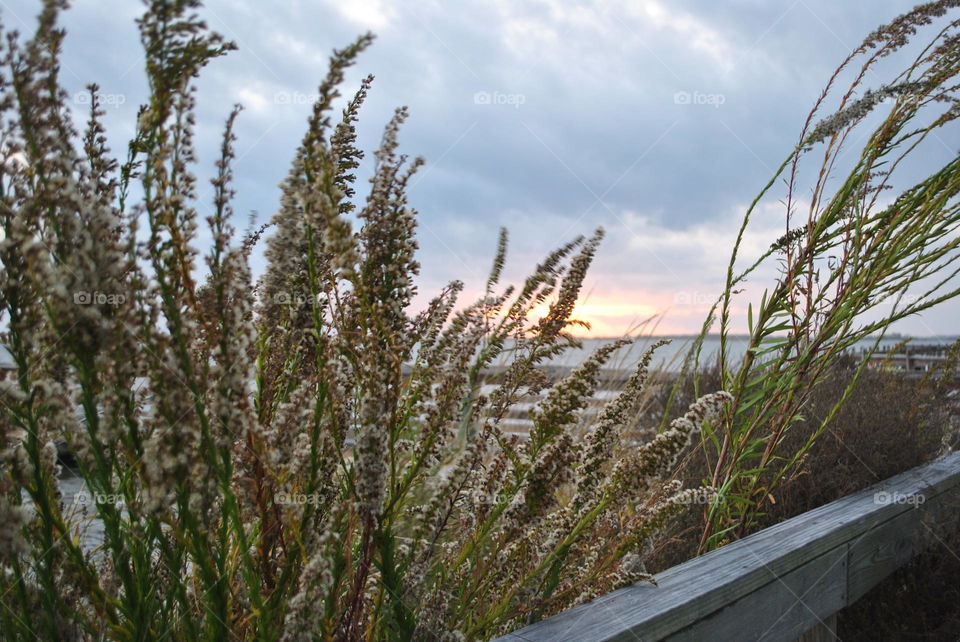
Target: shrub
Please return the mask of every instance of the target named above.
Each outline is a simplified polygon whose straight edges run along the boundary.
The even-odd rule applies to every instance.
[[[719,359],[720,383],[735,399],[723,421],[704,432],[703,451],[711,471],[707,482],[718,489],[718,497],[706,517],[699,550],[711,549],[748,532],[783,479],[789,479],[844,405],[868,362],[867,358],[834,403],[799,445],[787,441],[815,389],[822,384],[837,357],[860,341],[875,338],[875,348],[891,324],[960,294],[955,278],[960,251],[960,158],[932,163],[932,170],[917,160],[960,115],[956,84],[960,68],[960,21],[934,26],[933,35],[889,82],[871,90],[864,86],[880,72],[880,63],[906,46],[923,27],[944,16],[957,3],[945,0],[923,4],[870,34],[841,64],[831,78],[804,125],[796,147],[753,202],[743,219],[728,267],[725,289],[703,327],[703,337],[718,321],[721,340]],[[781,179],[784,184],[785,234],[759,257],[741,257],[741,242],[760,202]],[[779,271],[776,284],[747,306],[749,338],[744,359],[733,357],[730,319],[745,284],[760,266],[772,264]],[[803,180],[812,179],[809,201],[803,200]],[[862,132],[865,145],[850,150],[851,141]],[[821,117],[831,100],[837,103],[834,115]],[[696,377],[699,347],[695,347],[690,359]],[[845,86],[845,73],[853,77]]]
[[[846,496],[932,460],[949,448],[948,439],[956,432],[957,400],[954,392],[955,376],[960,350],[959,342],[941,366],[918,377],[898,371],[879,368],[865,371],[823,434],[810,448],[791,476],[768,498],[764,510],[758,514],[747,535]],[[788,434],[783,447],[789,452],[800,450],[858,375],[858,358],[845,353],[831,365],[822,383],[813,390],[801,416]],[[650,572],[658,572],[694,557],[704,517],[695,510],[678,517],[672,529],[662,531],[656,539],[655,552],[647,561]],[[698,484],[712,473],[702,449],[693,449],[680,460],[679,479],[686,484]],[[715,368],[700,373],[700,381],[707,385],[719,385],[719,374]],[[687,380],[675,397],[682,402],[694,394],[691,380]],[[654,410],[660,410],[668,400],[664,391],[651,404]],[[923,606],[918,602],[915,607],[919,612]],[[862,599],[870,601],[872,593]]]
[[[58,75],[60,1],[46,1],[33,39],[7,38],[0,88],[3,129],[0,192],[0,302],[16,372],[1,388],[4,407],[0,429],[0,620],[6,639],[94,639],[336,639],[486,638],[641,578],[646,539],[671,515],[711,495],[709,487],[685,489],[665,477],[691,436],[719,413],[727,393],[706,394],[651,441],[620,450],[618,436],[643,392],[652,348],[619,394],[575,443],[578,415],[596,386],[602,365],[627,339],[602,348],[559,382],[549,382],[538,365],[577,343],[569,333],[576,297],[603,233],[574,240],[548,256],[520,288],[498,286],[508,241],[503,233],[483,298],[457,309],[461,283],[453,282],[419,314],[409,312],[417,275],[415,213],[406,202],[405,186],[422,161],[398,155],[398,132],[407,112],[400,108],[386,127],[367,198],[355,199],[355,124],[372,79],[366,79],[337,119],[332,115],[347,68],[372,39],[367,35],[334,54],[272,219],[265,274],[254,287],[247,259],[263,228],[236,242],[231,210],[234,109],[228,116],[214,182],[213,212],[205,221],[212,238],[201,270],[193,134],[194,79],[208,62],[233,48],[196,18],[192,0],[153,0],[139,23],[150,89],[124,162],[115,162],[106,147],[96,87],[91,87],[89,120],[84,134],[75,133]],[[56,441],[65,440],[93,502],[88,516],[63,500],[59,484]],[[546,397],[530,414],[534,426],[526,441],[505,433],[499,423],[521,396],[540,390]],[[508,362],[492,393],[479,395],[480,374],[497,358]],[[104,543],[91,552],[77,535],[91,517],[103,523]],[[530,312],[545,303],[550,311],[537,320]]]

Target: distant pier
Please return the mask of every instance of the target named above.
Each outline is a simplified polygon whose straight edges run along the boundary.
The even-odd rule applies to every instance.
[[[921,375],[937,368],[949,359],[949,353],[952,346],[948,344],[938,345],[917,345],[913,346],[909,345],[899,346],[888,349],[879,349],[868,357],[867,350],[861,350],[857,355],[859,359],[869,358],[868,367],[901,371],[907,373]],[[960,377],[960,372],[955,373]]]

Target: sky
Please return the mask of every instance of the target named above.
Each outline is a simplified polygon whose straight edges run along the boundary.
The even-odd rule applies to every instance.
[[[202,178],[211,174],[224,119],[235,102],[245,106],[237,125],[236,208],[241,228],[249,214],[266,223],[277,207],[279,191],[332,49],[369,30],[378,38],[349,72],[344,94],[351,93],[367,73],[377,77],[360,119],[360,145],[372,153],[395,106],[408,105],[411,115],[401,134],[401,151],[427,160],[408,192],[419,213],[420,305],[453,278],[465,281],[468,296],[481,292],[502,225],[509,229],[510,245],[505,281],[519,282],[546,253],[573,237],[602,226],[608,233],[587,279],[578,316],[592,322],[594,336],[618,336],[640,321],[656,316],[658,333],[696,333],[723,283],[727,262],[743,212],[794,146],[806,116],[834,68],[872,29],[914,6],[910,1],[763,0],[615,0],[588,2],[553,0],[408,0],[325,0],[270,2],[208,1],[199,12],[212,28],[237,43],[239,50],[210,64],[198,84],[197,148]],[[121,153],[134,128],[136,109],[146,96],[141,47],[134,20],[143,10],[136,0],[77,0],[62,21],[67,30],[62,77],[81,115],[85,83],[98,82],[113,150]],[[745,242],[747,253],[763,249],[784,232],[783,192],[774,190],[762,203]],[[897,331],[921,336],[958,333],[959,304],[950,303],[894,326]],[[2,0],[0,10],[5,29],[32,30],[38,2]],[[960,138],[938,140],[928,156],[939,165],[954,157]],[[774,270],[757,273],[746,300],[775,283]],[[887,80],[882,67],[867,85],[878,86]],[[737,307],[736,327],[743,327],[745,300]],[[212,190],[205,185],[200,195],[208,211]],[[254,257],[254,273],[264,269],[261,254]]]

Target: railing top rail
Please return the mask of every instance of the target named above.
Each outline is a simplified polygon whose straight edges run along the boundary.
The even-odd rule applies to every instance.
[[[942,493],[960,490],[960,452],[956,452],[883,481],[871,487],[790,519],[704,555],[664,571],[656,576],[658,586],[642,583],[631,585],[502,637],[501,641],[612,640],[659,640],[678,633],[763,587],[832,553],[846,561],[848,544],[864,538],[871,530],[911,511]],[[838,599],[846,601],[846,569],[842,567],[843,593]],[[813,627],[820,619],[812,613],[806,616]],[[908,522],[917,522],[921,516],[905,515]]]

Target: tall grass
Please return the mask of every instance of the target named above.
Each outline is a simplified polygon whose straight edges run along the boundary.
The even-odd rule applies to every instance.
[[[576,345],[574,307],[603,232],[575,239],[550,254],[519,287],[500,285],[508,238],[502,233],[482,298],[464,304],[454,281],[417,314],[410,310],[418,271],[415,214],[405,190],[421,163],[397,152],[404,108],[386,126],[367,193],[358,197],[356,125],[373,78],[342,101],[344,73],[373,39],[368,34],[333,55],[270,225],[237,237],[232,213],[235,108],[228,113],[214,178],[212,213],[200,221],[194,149],[194,81],[205,65],[234,48],[200,21],[193,0],[152,0],[139,23],[150,93],[122,163],[107,150],[96,86],[84,132],[75,132],[59,77],[61,1],[48,0],[32,39],[10,34],[0,59],[0,227],[0,308],[16,372],[0,385],[0,627],[9,639],[483,639],[544,617],[630,582],[650,578],[643,565],[652,536],[669,518],[695,504],[708,505],[704,549],[748,527],[778,482],[789,476],[849,393],[848,389],[801,448],[782,451],[783,440],[835,355],[859,339],[954,295],[957,168],[954,160],[883,207],[877,201],[903,159],[956,116],[951,85],[959,59],[953,22],[890,86],[854,98],[872,63],[901,47],[917,25],[942,14],[949,3],[928,4],[878,32],[850,58],[867,57],[835,116],[807,129],[779,174],[788,176],[787,233],[759,262],[740,268],[738,240],[716,316],[724,342],[719,368],[723,391],[698,391],[684,413],[664,410],[659,433],[638,444],[632,431],[656,343],[640,359],[622,390],[584,431],[580,419],[607,363],[628,338],[605,345],[560,381],[550,381],[541,365]],[[783,277],[751,313],[751,349],[743,363],[732,363],[728,344],[735,293],[764,260],[781,260]],[[845,140],[883,96],[894,105],[836,192],[827,188]],[[807,221],[792,227],[800,161],[821,144],[826,148]],[[701,431],[713,478],[688,490],[671,477],[679,457]],[[56,443],[66,441],[92,503],[79,507],[61,495]],[[502,422],[521,399],[542,393],[527,440],[504,431]],[[266,273],[254,284],[248,256],[266,233]],[[91,518],[103,524],[104,542],[91,551],[77,535]],[[506,362],[489,395],[480,383],[488,365]],[[897,304],[879,321],[862,321],[864,314],[891,297]],[[921,113],[947,106],[931,123],[916,126]],[[934,281],[917,299],[908,289]],[[213,240],[200,249],[201,225]]]
[[[953,20],[938,21],[930,38],[892,79],[869,90],[867,86],[883,75],[879,63],[913,41],[919,30],[944,16],[957,2],[927,2],[875,31],[837,68],[808,117],[797,146],[753,202],[744,217],[728,267],[725,290],[704,325],[702,337],[718,323],[721,340],[719,363],[723,386],[736,399],[722,422],[704,432],[703,447],[713,473],[706,481],[718,489],[718,500],[706,511],[701,550],[711,549],[747,531],[781,482],[798,471],[798,465],[846,401],[868,360],[864,360],[842,395],[798,448],[782,448],[813,390],[824,381],[831,363],[857,342],[875,337],[874,349],[891,324],[960,294],[956,279],[960,228],[960,158],[953,155],[919,181],[909,176],[937,156],[926,154],[942,144],[937,134],[951,127],[960,112],[957,93],[960,68],[960,22]],[[741,243],[760,203],[780,181],[784,184],[785,234],[758,258],[742,266]],[[731,358],[731,314],[744,298],[740,290],[760,266],[773,262],[778,266],[778,282],[757,301],[748,302],[749,346],[742,362]],[[831,100],[836,103],[836,113],[817,122]],[[814,176],[808,196],[803,177]]]
[[[194,80],[206,64],[234,47],[204,27],[191,0],[153,0],[139,23],[150,93],[122,164],[106,148],[96,87],[91,87],[87,130],[75,132],[58,75],[62,31],[56,25],[63,2],[45,2],[35,35],[24,42],[13,33],[2,50],[0,169],[0,303],[16,371],[1,387],[3,410],[0,426],[0,622],[4,639],[483,639],[647,576],[642,565],[649,536],[672,515],[712,496],[709,487],[685,489],[668,477],[675,459],[730,397],[722,392],[705,395],[649,442],[620,448],[619,435],[642,396],[652,349],[643,356],[623,389],[583,435],[578,419],[600,378],[602,366],[627,339],[602,348],[560,382],[550,382],[537,365],[575,345],[573,309],[602,233],[574,240],[549,255],[518,289],[498,284],[508,244],[503,233],[483,298],[464,306],[457,303],[462,284],[453,282],[417,314],[409,312],[417,271],[414,212],[406,202],[406,187],[421,160],[408,161],[397,150],[404,108],[386,126],[367,196],[356,197],[356,122],[372,78],[344,103],[337,100],[345,71],[372,40],[367,35],[333,55],[269,228],[266,274],[254,286],[247,259],[264,228],[237,240],[232,221],[235,108],[229,113],[216,167],[212,214],[199,221],[193,145]],[[90,505],[65,502],[60,487],[56,442],[62,439],[74,454]],[[529,413],[534,425],[526,441],[504,432],[500,423],[521,397],[543,391],[545,399]],[[479,373],[497,358],[509,363],[491,394],[479,395]],[[78,535],[91,518],[103,524],[104,542],[91,551]],[[203,224],[213,240],[203,251],[197,241]],[[536,320],[530,311],[546,304],[549,313]]]

